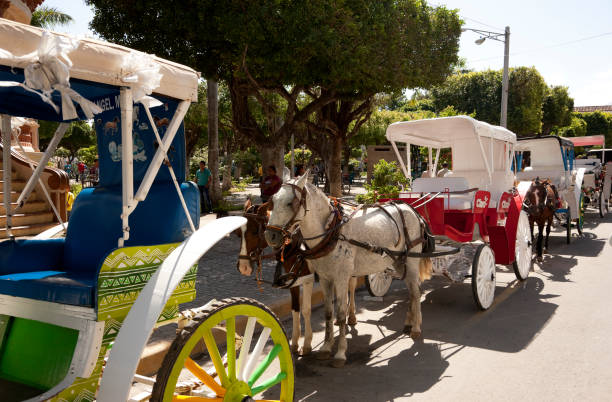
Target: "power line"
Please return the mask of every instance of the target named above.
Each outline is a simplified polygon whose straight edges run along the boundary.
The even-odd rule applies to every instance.
[[[514,52],[510,53],[511,56],[540,51],[564,46],[582,42],[598,38],[605,36],[612,35],[612,32],[603,33],[587,37],[569,41],[547,46],[522,51]],[[480,59],[472,60],[467,61],[469,62],[475,62],[491,60],[503,58],[503,56],[495,56],[493,57],[489,57]]]
[[[484,26],[502,31],[504,31],[504,28],[502,28],[490,25],[482,22],[465,16],[460,16],[465,19]]]

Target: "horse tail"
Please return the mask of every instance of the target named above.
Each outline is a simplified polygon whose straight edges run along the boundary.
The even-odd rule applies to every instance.
[[[431,258],[427,257],[428,258],[421,258],[419,261],[419,278],[420,282],[423,282],[431,278],[433,273],[433,267]]]

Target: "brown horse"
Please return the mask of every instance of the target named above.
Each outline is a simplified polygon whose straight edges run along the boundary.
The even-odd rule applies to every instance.
[[[548,180],[541,180],[537,178],[532,183],[524,198],[523,209],[528,213],[529,219],[532,243],[534,239],[534,223],[537,223],[539,232],[536,247],[538,261],[542,261],[542,244],[544,228],[546,224],[546,236],[544,242],[544,250],[548,251],[548,242],[555,210],[559,207],[559,197],[556,187]]]
[[[268,218],[269,204],[253,205],[248,199],[244,206],[244,215],[247,219],[247,224],[238,230],[237,234],[241,237],[241,248],[237,268],[242,275],[250,276],[253,271],[260,269],[262,259],[269,258],[276,258],[277,265],[274,277],[273,286],[283,288],[288,288],[290,292],[293,323],[293,327],[291,343],[293,352],[297,354],[299,346],[299,339],[301,335],[301,325],[300,314],[304,316],[305,331],[304,340],[300,354],[305,355],[311,352],[312,333],[311,320],[311,302],[313,283],[313,277],[304,258],[298,252],[301,241],[295,240],[281,251],[277,251],[273,254],[264,255],[264,249],[268,246],[263,235]],[[354,292],[356,285],[356,280],[352,280],[351,285],[349,325],[356,325]],[[303,289],[303,296],[300,304],[300,285]],[[283,269],[286,274],[281,274]]]

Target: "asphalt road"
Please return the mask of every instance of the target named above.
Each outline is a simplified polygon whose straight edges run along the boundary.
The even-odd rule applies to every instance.
[[[296,359],[296,400],[313,401],[380,401],[412,399],[474,401],[529,400],[612,400],[612,247],[606,242],[612,231],[612,213],[602,220],[595,213],[588,213],[583,238],[573,236],[571,245],[567,245],[561,228],[551,233],[550,248],[542,263],[536,264],[528,279],[522,283],[516,281],[513,273],[498,265],[496,301],[486,313],[477,311],[472,296],[470,283],[449,286],[442,278],[423,283],[423,341],[416,343],[401,332],[406,311],[408,291],[397,281],[382,302],[362,300],[366,291],[360,291],[357,301],[358,323],[349,333],[347,365],[341,369],[332,368],[329,361],[318,361],[312,356]],[[313,313],[315,350],[323,342],[323,312],[320,307]]]

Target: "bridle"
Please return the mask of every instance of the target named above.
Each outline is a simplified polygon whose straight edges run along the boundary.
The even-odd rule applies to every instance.
[[[239,260],[247,260],[251,263],[257,263],[256,276],[259,285],[262,280],[262,259],[269,259],[274,257],[276,253],[264,254],[262,253],[266,246],[261,247],[259,241],[256,247],[247,255],[241,253],[238,257]],[[266,228],[267,218],[266,216],[258,214],[259,209],[263,207],[267,209],[268,205],[266,203],[261,205],[254,205],[248,208],[243,214],[245,218],[254,220],[257,224],[257,237],[265,244],[265,239],[263,234]],[[245,234],[245,242],[246,240],[246,232]]]
[[[303,264],[304,258],[298,252],[288,273],[282,274],[278,265],[274,277],[273,286],[280,288],[288,288],[292,287],[303,273]],[[257,234],[262,243],[266,245],[263,233],[266,230],[267,216],[258,213],[260,208],[268,209],[271,205],[271,200],[269,203],[258,206],[254,205],[247,209],[243,214],[245,218],[254,220],[257,224]],[[257,263],[256,277],[259,285],[263,282],[262,277],[262,260],[276,257],[277,253],[263,254],[263,250],[267,247],[265,246],[261,247],[259,242],[255,249],[251,251],[248,255],[241,254],[238,258],[243,260],[247,260],[251,263]],[[301,240],[297,240],[289,251],[289,255],[293,255],[301,243]],[[285,244],[281,251],[281,259],[280,264],[284,263],[285,249]]]
[[[268,224],[266,226],[266,230],[269,230],[279,232],[283,236],[285,244],[294,235],[289,230],[298,221],[296,218],[301,209],[303,208],[305,213],[308,211],[306,201],[307,191],[305,185],[303,188],[291,183],[285,183],[281,186],[290,186],[294,196],[291,205],[293,213],[291,217],[282,227]],[[273,207],[272,200],[269,205]]]

